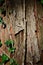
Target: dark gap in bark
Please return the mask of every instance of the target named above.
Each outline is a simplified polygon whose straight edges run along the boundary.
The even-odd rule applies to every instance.
[[[26,61],[27,55],[27,21],[26,23],[26,33],[25,44],[25,52],[24,61],[24,65],[26,65]]]

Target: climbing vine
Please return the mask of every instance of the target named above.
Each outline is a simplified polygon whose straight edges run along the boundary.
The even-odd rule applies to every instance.
[[[0,65],[7,64],[7,62],[10,62],[10,65],[18,65],[18,64],[14,58],[12,57],[13,58],[9,57],[8,56],[7,54],[3,52],[2,55],[0,55],[0,60],[1,58]],[[11,54],[15,53],[16,48],[15,47],[14,45],[15,43],[13,40],[9,39],[5,41],[5,45],[7,48],[7,49],[9,52]],[[3,6],[3,5],[5,2],[5,0],[0,0],[0,13],[5,16],[6,16],[6,11],[7,7],[6,10]],[[3,29],[6,29],[7,26],[5,22],[4,22],[2,17],[0,15],[0,24],[1,24]],[[3,49],[1,47],[3,46],[1,40],[0,41],[0,47],[2,50],[3,51]],[[12,11],[9,12],[12,13]],[[6,6],[6,5],[5,4],[5,6]]]
[[[18,65],[15,59],[12,58],[14,57],[10,58],[4,53],[0,56],[0,57],[1,58],[0,65],[7,64],[5,63],[10,62],[10,65]],[[9,53],[12,54],[14,53],[16,49],[14,45],[15,43],[13,40],[9,39],[5,41],[5,45],[8,49]],[[0,17],[0,24],[2,24],[4,30],[6,27],[6,26],[5,22],[4,22],[2,17]],[[2,47],[2,43],[0,39],[0,49]]]
[[[5,54],[3,53],[0,57],[1,58],[0,65],[7,64],[5,63],[10,62],[10,65],[18,65],[15,59],[14,58],[10,58]],[[8,47],[10,54],[15,52],[16,48],[14,46],[14,41],[12,40],[7,40],[5,43],[6,46]],[[2,45],[1,40],[0,42],[0,48]]]

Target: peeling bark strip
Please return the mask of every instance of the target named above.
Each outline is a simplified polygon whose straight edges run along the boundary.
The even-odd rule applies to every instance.
[[[26,65],[26,61],[27,53],[27,21],[26,23],[26,34],[25,45],[25,54],[24,61],[24,65]]]
[[[38,19],[37,15],[38,17],[37,8],[37,2],[38,1],[34,0],[34,13],[36,21],[36,31],[35,31],[37,39],[38,45],[39,50],[40,49],[39,40],[39,28]]]
[[[16,45],[15,45],[16,47],[16,51],[14,57],[17,61],[19,64],[19,65],[23,65],[21,64],[24,63],[23,59],[24,55],[24,51],[22,50],[24,50],[23,46],[24,48],[23,44],[24,45],[23,41],[24,42],[23,38],[24,40],[24,31],[20,31],[17,35],[16,33],[15,39],[16,37]],[[18,58],[19,58],[19,59],[18,60]]]

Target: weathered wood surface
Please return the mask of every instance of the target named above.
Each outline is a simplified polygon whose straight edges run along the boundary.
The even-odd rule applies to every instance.
[[[4,44],[5,41],[9,39],[11,39],[15,41],[16,52],[14,53],[14,57],[18,63],[19,65],[24,65],[24,54],[25,54],[25,34],[26,34],[26,29],[25,29],[25,17],[27,21],[27,56],[26,59],[27,60],[26,63],[27,63],[27,65],[31,64],[30,65],[33,65],[33,56],[35,60],[35,63],[38,62],[40,60],[39,48],[38,49],[37,34],[36,34],[36,20],[34,15],[34,2],[31,0],[31,1],[27,0],[25,4],[24,0],[21,1],[21,0],[18,1],[19,0],[15,1],[16,4],[15,3],[14,9],[12,14],[9,14],[9,9],[8,9],[5,17],[3,17],[4,22],[7,24],[7,28],[5,30],[1,28],[1,25],[0,25],[0,38],[2,40],[3,46],[1,48],[3,48],[4,51],[5,51],[5,53],[7,53],[7,55],[9,55],[10,56],[10,53],[8,52],[7,47]],[[43,40],[40,42],[41,39],[43,38],[42,34],[43,35],[43,31],[42,30],[43,30],[43,27],[42,27],[42,30],[41,31],[38,31],[38,39],[39,39],[39,43],[42,43],[43,42]],[[38,5],[38,8],[39,8],[38,10],[39,13],[38,13],[38,17],[40,13],[40,16],[43,14],[43,12],[39,12],[39,9],[42,10],[40,9],[41,8],[41,6],[39,7],[39,5]],[[41,24],[38,22],[39,26],[43,26],[43,24]],[[7,65],[9,65],[9,61]],[[3,53],[2,51],[0,51],[0,53],[2,52]],[[0,16],[2,15],[0,14]],[[40,29],[40,27],[38,29]],[[25,9],[25,8],[27,8]],[[0,50],[2,50],[0,49]],[[31,3],[32,2],[32,3]],[[42,32],[42,33],[41,32]],[[41,35],[41,36],[40,36]],[[40,44],[39,44],[40,45]],[[6,50],[5,49],[6,49]]]
[[[25,16],[24,16],[25,15],[24,13],[26,12],[24,12],[24,4],[21,4],[21,0],[16,2],[15,6],[14,6],[14,11],[13,11],[13,14],[11,14],[9,15],[9,11],[8,10],[5,17],[3,17],[3,19],[7,26],[6,29],[2,29],[2,28],[0,28],[0,30],[1,32],[0,32],[0,39],[1,39],[3,45],[2,45],[2,47],[0,48],[0,51],[2,49],[2,53],[5,53],[8,56],[10,57],[10,54],[7,47],[5,46],[5,44],[4,44],[6,40],[11,39],[14,40],[15,43],[16,50],[14,54],[14,57],[18,63],[19,65],[22,65],[24,63],[24,21],[22,19],[24,19]],[[6,65],[9,65],[9,62]],[[3,16],[0,14],[0,16]],[[17,14],[15,15],[15,14]],[[17,16],[15,17],[15,16]],[[17,34],[15,35],[15,34]],[[23,7],[22,7],[23,6]],[[0,27],[1,27],[1,26]]]
[[[36,22],[34,14],[34,2],[31,0],[31,2],[29,1],[30,0],[26,1],[26,13],[27,25],[27,64],[31,63],[30,64],[32,65],[33,63],[33,57],[34,55],[35,63],[39,61],[40,59],[39,49],[38,46],[37,37],[35,32],[36,28]],[[32,4],[30,3],[32,2]],[[29,4],[28,5],[28,3],[29,3]]]

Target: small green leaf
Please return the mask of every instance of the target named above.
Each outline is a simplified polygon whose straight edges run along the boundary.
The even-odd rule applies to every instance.
[[[18,65],[16,61],[17,60],[11,59],[10,60],[10,65]]]
[[[8,48],[8,49],[10,53],[14,53],[16,49],[17,48]]]
[[[11,46],[14,45],[14,41],[12,40],[8,40],[4,43],[9,47],[13,47]]]
[[[2,54],[2,63],[4,63],[9,60],[8,56],[7,56],[4,54]]]
[[[2,45],[1,40],[0,42],[0,48]]]
[[[0,19],[0,23],[4,22],[3,21],[1,16]]]
[[[41,0],[42,5],[43,4],[43,0]]]

